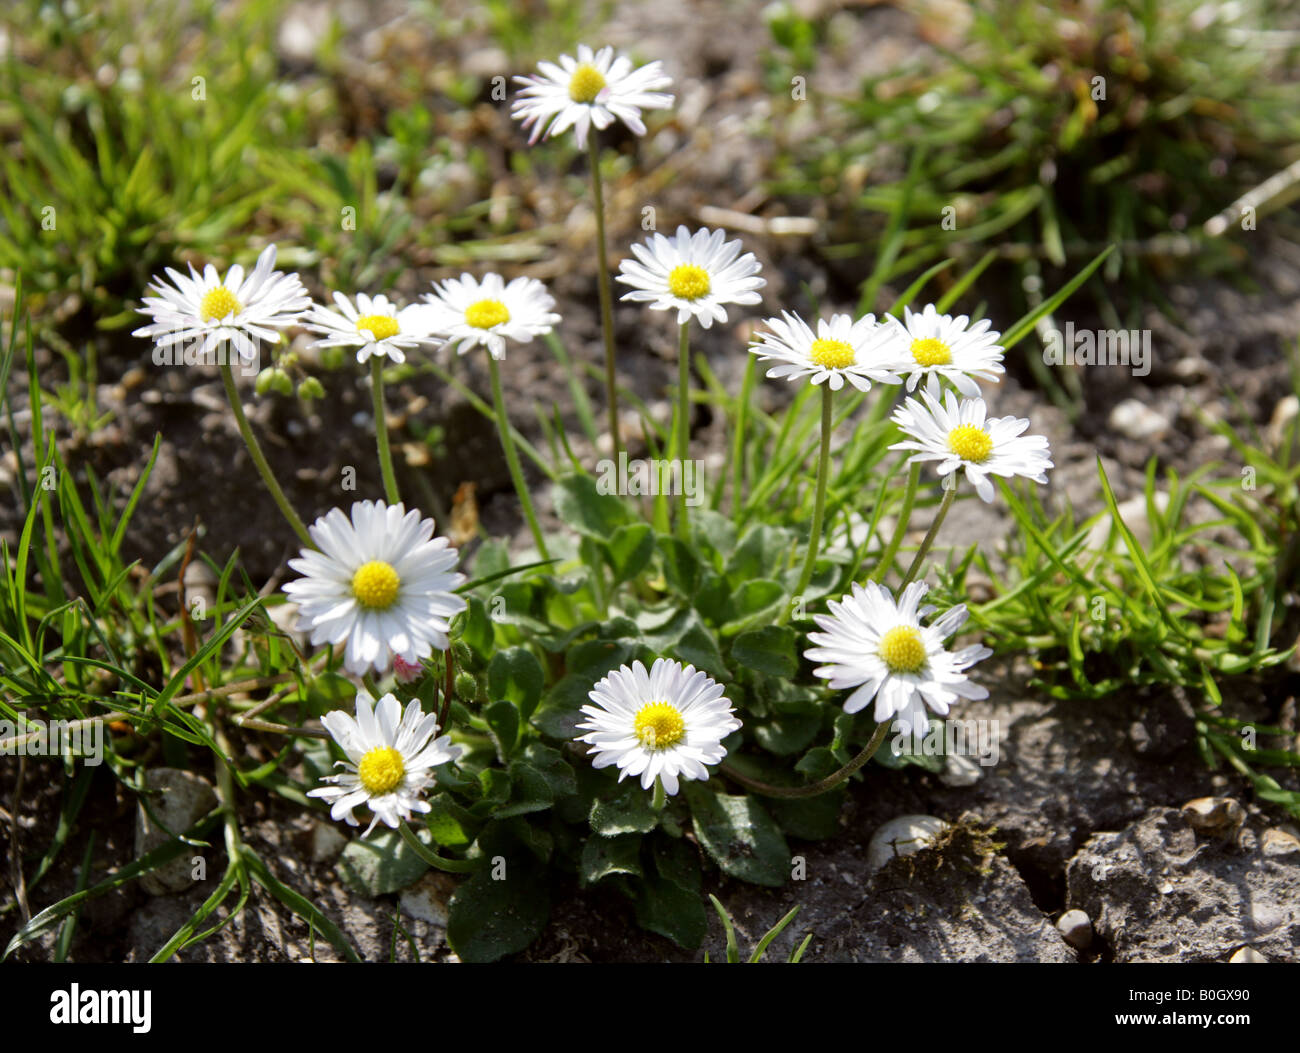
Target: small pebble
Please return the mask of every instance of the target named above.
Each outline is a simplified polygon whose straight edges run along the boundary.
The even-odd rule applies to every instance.
[[[1066,943],[1079,950],[1085,950],[1091,945],[1093,938],[1093,928],[1090,918],[1083,910],[1073,909],[1064,913],[1056,922],[1056,926]]]
[[[1229,836],[1237,831],[1245,821],[1245,810],[1235,799],[1228,797],[1201,797],[1188,802],[1182,806],[1182,812],[1189,825],[1199,833],[1219,837]]]
[[[1248,946],[1243,946],[1230,957],[1229,963],[1268,963],[1269,959],[1252,947]]]
[[[943,820],[933,816],[911,814],[900,816],[887,822],[877,829],[868,845],[867,860],[869,868],[874,871],[882,867],[892,858],[910,855],[927,846],[949,826]]]

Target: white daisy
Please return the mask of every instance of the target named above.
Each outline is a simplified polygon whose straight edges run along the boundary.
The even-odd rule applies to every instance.
[[[535,337],[549,333],[561,317],[553,311],[555,302],[542,283],[536,279],[519,277],[506,284],[500,275],[490,272],[480,281],[466,273],[459,279],[449,279],[424,298],[429,304],[429,316],[426,322],[431,332],[447,338],[449,345],[463,354],[479,344],[485,345],[494,359],[504,359],[507,340],[528,344]]]
[[[791,381],[809,375],[813,384],[828,383],[832,390],[839,390],[847,379],[856,389],[866,392],[873,382],[900,384],[902,379],[887,366],[883,353],[889,344],[890,330],[876,323],[874,315],[869,314],[855,322],[849,314],[837,314],[818,321],[816,334],[799,315],[783,311],[781,318],[771,318],[764,323],[770,331],[758,334],[750,349],[760,360],[778,362],[767,371],[767,377],[786,377]]]
[[[279,341],[278,328],[293,325],[312,302],[296,273],[275,272],[276,246],[270,244],[260,255],[254,270],[246,276],[241,265],[233,265],[222,280],[213,264],[208,264],[200,276],[190,264],[188,277],[171,268],[164,269],[174,284],[170,285],[155,276],[151,287],[159,296],[142,298],[144,306],[136,312],[152,316],[152,324],[135,330],[133,335],[152,338],[160,347],[202,339],[201,354],[205,355],[226,341],[233,343],[242,359],[250,362],[258,357],[256,340]]]
[[[950,380],[965,396],[979,396],[980,390],[975,378],[996,382],[1005,371],[1002,365],[1003,350],[998,343],[1001,334],[990,329],[991,324],[987,318],[970,326],[968,316],[940,315],[932,303],[918,314],[905,307],[903,322],[887,315],[885,324],[893,330],[894,344],[890,365],[896,372],[907,377],[907,390],[913,392],[922,376],[926,377],[928,390],[938,397],[941,377]]]
[[[606,47],[595,53],[586,45],[579,45],[577,59],[562,54],[558,65],[544,61],[537,64],[542,76],[515,76],[515,82],[525,85],[512,107],[512,118],[521,119],[523,128],[533,127],[529,142],[559,134],[573,126],[577,147],[583,148],[591,125],[602,130],[619,119],[637,136],[647,133],[641,118],[641,109],[666,109],[672,105],[673,96],[659,91],[672,85],[659,60],[635,69],[629,59]]]
[[[429,308],[423,304],[409,305],[400,309],[382,294],[372,298],[363,293],[357,293],[354,305],[343,293],[333,292],[333,299],[338,309],[313,304],[305,320],[305,327],[325,337],[314,342],[313,346],[326,347],[343,346],[357,348],[357,361],[364,364],[372,355],[385,356],[398,363],[405,362],[405,352],[422,344],[435,344],[439,342],[428,330]]]
[[[757,290],[767,283],[757,274],[762,268],[752,253],[741,254],[741,241],[724,242],[725,232],[700,229],[692,235],[685,226],[678,226],[674,240],[657,233],[644,245],[631,245],[636,260],[623,259],[617,280],[634,288],[620,299],[648,303],[653,310],[677,309],[679,325],[695,315],[705,329],[715,321],[726,322],[727,316],[722,304],[752,305],[760,302],[761,297]]]
[[[333,784],[309,790],[307,795],[331,801],[331,818],[359,826],[352,809],[364,804],[374,815],[363,836],[367,836],[380,820],[394,830],[414,812],[427,813],[432,807],[420,795],[435,781],[429,769],[454,761],[464,753],[464,747],[452,744],[448,736],[437,737],[438,725],[436,716],[422,713],[419,701],[411,700],[404,713],[395,695],[386,693],[376,705],[364,689],[356,694],[355,719],[338,709],[323,715],[322,723],[348,758],[335,764],[345,770],[321,780]]]
[[[398,505],[367,501],[353,503],[350,519],[337,507],[310,526],[309,534],[320,550],[306,549],[288,565],[305,576],[284,586],[284,592],[299,606],[300,630],[310,630],[312,644],[345,644],[345,666],[354,673],[385,672],[394,653],[411,665],[448,645],[449,620],[466,608],[466,601],[451,591],[466,578],[454,570],[458,555],[445,537],[433,537],[434,521]]]
[[[1039,483],[1047,483],[1046,471],[1053,467],[1047,438],[1037,435],[1023,436],[1031,421],[1012,417],[986,419],[987,408],[983,398],[963,399],[959,404],[954,393],[949,389],[942,404],[926,391],[920,393],[925,405],[911,397],[894,412],[893,419],[910,439],[892,445],[890,449],[918,451],[908,462],[938,461],[937,472],[942,478],[964,467],[967,477],[985,502],[993,501],[994,489],[989,474],[1005,477],[1023,476]]]
[[[720,741],[741,727],[720,685],[694,667],[659,657],[648,672],[640,660],[611,672],[596,684],[588,696],[594,704],[581,707],[590,720],[577,726],[590,732],[576,739],[590,744],[595,769],[617,764],[620,783],[627,775],[639,776],[643,789],[650,789],[658,777],[669,796],[678,792],[679,776],[689,779],[708,779],[707,765],[716,764],[727,754]]]
[[[953,653],[946,650],[943,642],[959,630],[969,616],[965,605],[958,605],[923,627],[920,620],[936,610],[931,606],[917,608],[928,587],[916,581],[905,588],[898,603],[887,589],[877,583],[853,584],[851,594],[828,604],[830,615],[814,615],[814,620],[823,631],[810,633],[808,640],[817,646],[803,652],[809,660],[827,663],[815,669],[813,674],[828,680],[831,689],[857,688],[844,702],[845,713],[857,713],[875,698],[874,718],[878,724],[895,719],[902,734],[924,736],[929,726],[926,707],[943,717],[957,698],[983,699],[988,690],[969,681],[964,670],[992,653],[989,648],[975,644]]]

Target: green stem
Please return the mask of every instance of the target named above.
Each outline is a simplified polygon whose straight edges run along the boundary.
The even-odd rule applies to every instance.
[[[799,602],[811,580],[819,551],[828,483],[833,409],[833,392],[827,383],[822,390],[822,403],[820,449],[813,520],[806,559],[793,595],[791,605],[787,607],[782,619],[782,623],[788,618],[794,604]]]
[[[743,495],[746,448],[745,443],[749,403],[756,373],[757,359],[751,354],[748,359],[737,410],[736,429],[732,453],[733,463],[732,504],[733,519],[738,520],[744,506]]]
[[[686,467],[690,438],[690,373],[689,350],[689,321],[679,325],[679,367],[676,447],[681,482],[678,506],[678,533],[683,540],[689,540],[689,525],[686,486]]]
[[[383,355],[372,355],[371,362],[372,396],[378,454],[385,492],[389,505],[396,504],[401,500],[394,471],[387,427],[383,382]]]
[[[953,501],[956,491],[956,480],[953,476],[953,485],[949,488],[945,488],[944,496],[938,511],[913,560],[903,580],[900,585],[900,589],[904,588],[914,579],[931,547]]]
[[[651,805],[653,811],[659,812],[664,809],[666,802],[665,790],[661,778],[657,777],[655,781]]]
[[[903,501],[893,535],[885,551],[867,580],[878,582],[891,569],[909,523],[919,484],[921,468],[919,463],[911,465]]]
[[[864,766],[883,743],[891,723],[887,721],[878,724],[872,737],[860,753],[834,773],[814,783],[801,787],[778,787],[746,776],[724,763],[720,766],[726,775],[763,796],[778,798],[805,798],[818,796],[840,785]]]
[[[449,859],[437,855],[421,842],[418,837],[405,821],[399,821],[399,830],[404,841],[425,863],[437,869],[453,873],[469,873],[478,869],[480,865],[478,861]]]
[[[289,503],[277,481],[248,422],[237,390],[229,360],[221,364],[222,377],[226,392],[237,426],[253,461],[273,499],[299,538],[309,547],[314,547],[314,543],[302,521]]]
[[[522,472],[509,425],[501,383],[499,365],[495,357],[488,355],[496,421],[511,477],[522,506],[523,511],[542,559],[546,561],[550,558]]]
[[[589,136],[589,155],[597,231],[598,271],[598,286],[605,364],[606,393],[613,458],[617,464],[621,447],[619,421],[611,290],[606,243],[603,188],[600,170],[600,154],[597,134],[593,128]]]

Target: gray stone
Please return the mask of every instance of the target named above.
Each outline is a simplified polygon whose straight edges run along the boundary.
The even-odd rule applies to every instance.
[[[944,770],[940,773],[939,778],[944,785],[951,787],[965,787],[973,785],[978,782],[983,773],[980,765],[967,756],[956,754],[950,754],[945,757]]]
[[[1067,866],[1067,906],[1087,911],[1098,935],[1110,948],[1115,962],[1224,961],[1246,943],[1275,961],[1295,961],[1300,943],[1300,870],[1290,862],[1243,850],[1233,841],[1198,836],[1186,811],[1155,807],[1121,831],[1093,834]]]
[[[1137,441],[1149,440],[1162,434],[1168,430],[1169,422],[1159,413],[1135,398],[1129,398],[1118,403],[1111,412],[1108,419],[1108,426],[1113,430],[1130,439]]]
[[[337,828],[333,822],[318,820],[313,825],[311,837],[311,854],[313,862],[318,864],[327,863],[336,858],[349,841]]]
[[[1246,814],[1244,808],[1234,798],[1217,796],[1196,798],[1183,805],[1182,810],[1189,825],[1200,834],[1216,837],[1231,837],[1240,829],[1245,820]]]
[[[402,891],[399,897],[399,904],[403,912],[419,920],[428,922],[432,926],[445,929],[448,917],[449,901],[457,886],[457,880],[450,875],[439,871],[430,871],[414,884]]]
[[[148,770],[143,777],[148,794],[138,802],[135,835],[135,858],[139,859],[185,831],[217,804],[217,798],[210,784],[200,776],[184,770],[161,767]],[[195,882],[193,856],[201,851],[196,847],[193,852],[185,852],[140,878],[140,886],[151,895],[163,895],[183,891]]]
[[[910,855],[925,847],[947,829],[947,824],[937,817],[924,815],[903,815],[890,820],[877,829],[868,846],[867,861],[870,869],[877,870],[894,858]]]
[[[1065,942],[1076,949],[1085,950],[1089,948],[1093,940],[1093,927],[1090,919],[1085,912],[1077,909],[1073,909],[1065,912],[1057,921],[1056,926]]]
[[[1250,946],[1244,946],[1235,952],[1229,959],[1229,963],[1237,964],[1244,963],[1268,963],[1269,959]]]

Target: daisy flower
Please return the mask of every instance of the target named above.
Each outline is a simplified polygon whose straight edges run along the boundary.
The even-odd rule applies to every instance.
[[[798,315],[783,311],[781,318],[771,318],[764,323],[770,331],[758,334],[750,349],[760,360],[777,362],[767,372],[768,377],[787,377],[790,381],[809,375],[813,384],[828,383],[832,390],[840,391],[846,379],[860,391],[869,391],[872,381],[893,384],[900,384],[902,379],[888,367],[882,354],[890,338],[890,329],[876,323],[874,315],[868,314],[856,322],[848,314],[837,314],[818,321],[816,332]]]
[[[637,259],[621,261],[618,281],[633,287],[621,300],[646,302],[655,310],[677,309],[677,323],[684,324],[693,314],[706,329],[715,321],[725,322],[727,317],[723,304],[753,305],[760,302],[761,297],[757,290],[767,283],[759,276],[760,265],[752,253],[741,254],[741,241],[724,242],[725,231],[698,230],[692,235],[685,226],[678,226],[674,240],[657,233],[644,245],[633,244],[630,248]]]
[[[312,303],[296,273],[275,272],[276,246],[270,244],[261,254],[252,272],[246,276],[242,266],[233,265],[222,280],[213,264],[208,264],[200,276],[190,264],[188,277],[171,268],[164,268],[173,285],[155,277],[150,287],[159,295],[142,299],[144,306],[136,312],[152,316],[152,323],[134,331],[133,335],[152,338],[161,347],[201,339],[203,356],[229,340],[245,362],[257,359],[257,340],[279,341],[278,328],[294,324]]]
[[[386,693],[377,703],[363,689],[356,694],[355,718],[337,709],[324,715],[321,722],[348,758],[335,764],[345,770],[322,780],[333,785],[315,788],[306,795],[331,801],[331,818],[359,826],[352,810],[365,804],[374,815],[363,836],[367,836],[380,820],[394,830],[414,812],[427,813],[432,809],[421,795],[434,781],[429,769],[451,762],[462,756],[465,748],[451,743],[449,736],[436,737],[439,729],[436,716],[422,713],[419,701],[411,700],[404,713],[395,695]]]
[[[430,306],[427,324],[431,332],[447,338],[449,344],[462,355],[480,343],[498,360],[504,358],[507,340],[524,343],[549,332],[561,319],[553,310],[555,302],[541,282],[533,278],[519,277],[506,284],[500,274],[488,273],[480,282],[469,274],[434,285],[434,294],[426,294],[425,299]]]
[[[529,142],[561,133],[573,126],[577,146],[584,149],[590,126],[603,130],[619,119],[637,136],[645,135],[646,129],[641,119],[641,109],[666,109],[672,105],[673,96],[659,91],[672,85],[658,60],[636,69],[627,57],[616,54],[611,46],[594,53],[586,45],[579,45],[577,59],[562,54],[558,65],[544,61],[537,65],[542,76],[516,76],[514,81],[524,85],[512,108],[512,117],[521,120],[523,128],[533,127]]]
[[[354,304],[343,293],[333,292],[333,298],[338,310],[326,306],[313,304],[305,320],[305,327],[324,336],[312,345],[320,347],[356,347],[358,363],[364,363],[373,355],[387,357],[397,363],[405,362],[405,352],[420,345],[438,343],[428,330],[429,309],[426,305],[415,304],[399,309],[382,294],[372,298],[363,293],[357,293]]]
[[[993,652],[985,646],[973,645],[953,653],[945,649],[943,642],[957,632],[969,617],[965,605],[957,605],[924,627],[920,621],[936,610],[933,606],[917,607],[929,586],[916,581],[905,587],[897,604],[889,591],[877,583],[853,584],[851,594],[827,604],[831,614],[813,616],[822,632],[809,633],[809,641],[817,646],[804,651],[806,659],[827,663],[813,670],[815,675],[828,680],[831,689],[857,688],[844,701],[844,712],[857,713],[875,698],[874,720],[879,724],[895,719],[903,734],[924,736],[929,726],[927,708],[944,717],[956,698],[981,699],[988,696],[987,689],[970,682],[964,671]]]
[[[721,686],[695,667],[662,658],[656,660],[649,672],[639,660],[609,673],[588,693],[593,704],[581,707],[589,721],[577,726],[590,732],[576,739],[590,744],[595,769],[617,764],[620,782],[628,775],[639,776],[642,787],[649,790],[658,778],[669,796],[678,791],[679,778],[708,779],[707,765],[718,763],[727,754],[720,741],[741,727]]]
[[[1005,477],[1023,476],[1039,483],[1047,483],[1046,472],[1053,464],[1047,439],[1039,435],[1023,436],[1030,423],[1027,419],[1008,417],[986,419],[987,408],[983,398],[963,399],[959,404],[953,392],[949,389],[942,404],[926,391],[920,392],[925,405],[911,397],[894,412],[893,419],[909,438],[905,441],[893,444],[890,449],[917,451],[908,463],[938,460],[937,473],[943,478],[964,467],[968,479],[985,502],[993,501],[994,489],[989,474]]]
[[[305,576],[284,586],[284,592],[299,606],[300,630],[311,632],[311,644],[346,644],[345,665],[353,673],[386,672],[393,654],[409,664],[417,664],[435,649],[446,650],[450,618],[466,609],[466,601],[451,591],[466,579],[454,570],[458,555],[446,538],[433,536],[435,522],[399,505],[367,501],[353,503],[350,520],[339,508],[331,510],[308,529],[319,550],[306,549],[288,565]]]
[[[894,338],[893,370],[907,377],[907,391],[914,391],[922,376],[926,377],[928,390],[935,395],[939,394],[940,378],[946,378],[964,394],[973,397],[981,393],[975,378],[996,382],[1005,371],[1002,365],[1003,350],[997,342],[1001,334],[990,329],[991,323],[986,319],[969,326],[967,316],[940,315],[934,305],[927,305],[921,313],[913,313],[905,306],[903,322],[888,316],[885,324],[891,327]]]

